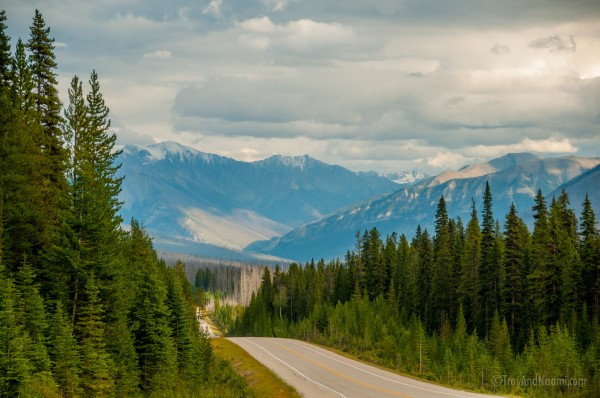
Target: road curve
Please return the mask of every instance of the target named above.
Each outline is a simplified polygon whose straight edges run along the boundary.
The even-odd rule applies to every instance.
[[[422,382],[355,361],[321,348],[298,340],[273,338],[240,337],[228,338],[273,371],[307,398],[333,397],[340,398],[379,398],[392,397],[415,398],[452,398],[463,397],[474,398],[491,397],[498,398],[498,396],[471,393]]]

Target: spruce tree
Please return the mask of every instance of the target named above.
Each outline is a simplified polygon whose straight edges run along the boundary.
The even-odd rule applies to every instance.
[[[12,84],[10,94],[0,96],[3,103],[0,112],[2,119],[0,130],[2,135],[0,167],[2,168],[0,176],[2,195],[2,214],[4,241],[4,257],[8,269],[16,271],[25,257],[37,268],[43,244],[43,234],[44,216],[40,190],[42,168],[36,140],[41,130],[35,121],[33,114],[33,105],[31,93],[32,83],[23,43],[19,40],[16,47],[16,53],[11,68]]]
[[[178,368],[182,379],[187,379],[193,370],[193,363],[192,358],[193,354],[192,347],[192,340],[190,323],[190,319],[184,296],[181,280],[179,274],[182,264],[178,264],[177,268],[169,270],[169,277],[167,283],[167,295],[166,302],[169,312],[169,325],[172,332],[171,336],[173,341],[176,354]]]
[[[48,322],[43,300],[39,292],[38,287],[35,281],[35,277],[32,266],[24,259],[16,276],[16,286],[19,292],[19,298],[18,303],[22,316],[25,331],[29,337],[27,356],[32,366],[32,373],[49,373],[51,369],[51,363],[47,348],[47,338]]]
[[[58,95],[56,73],[57,66],[54,51],[54,38],[50,38],[50,28],[46,26],[45,22],[40,12],[36,10],[30,30],[30,38],[27,43],[27,47],[30,53],[29,61],[33,85],[33,98],[35,106],[36,120],[41,128],[41,133],[33,136],[38,148],[40,180],[36,184],[38,193],[40,197],[40,206],[45,215],[36,221],[40,224],[42,252],[48,253],[57,240],[58,235],[58,228],[62,225],[64,213],[67,205],[67,185],[65,175],[67,164],[67,153],[63,145],[63,140],[61,128],[62,118],[60,114],[62,105]],[[41,275],[42,280],[52,276]],[[38,265],[41,270],[45,267]]]
[[[433,329],[437,324],[437,319],[433,311],[431,303],[431,282],[433,269],[434,257],[433,245],[427,230],[422,231],[419,226],[413,241],[413,245],[416,249],[416,266],[417,280],[416,282],[418,294],[415,303],[416,305],[415,312],[420,319],[424,319],[427,328]]]
[[[600,316],[600,248],[598,231],[596,227],[596,218],[589,196],[586,194],[582,207],[582,211],[580,219],[580,237],[579,250],[582,263],[582,275],[580,279],[580,291],[582,291],[593,316],[597,318]]]
[[[30,60],[34,85],[35,102],[40,122],[44,128],[45,136],[41,144],[44,153],[50,156],[57,156],[56,161],[62,160],[64,153],[61,143],[61,136],[60,125],[62,120],[60,112],[62,106],[58,95],[56,73],[57,65],[54,52],[54,38],[50,37],[50,28],[46,26],[42,15],[36,8],[32,25],[30,29],[30,38],[27,44],[30,54]],[[61,167],[53,171],[62,170],[63,164],[51,164],[56,167]]]
[[[553,290],[558,292],[556,302],[552,303],[554,311],[553,319],[563,318],[563,322],[572,317],[578,312],[578,308],[581,304],[579,298],[580,294],[577,290],[577,284],[580,274],[580,266],[579,255],[577,251],[578,238],[577,233],[577,220],[574,211],[569,208],[570,203],[568,195],[564,189],[557,199],[553,200],[550,212],[550,231],[553,244],[553,254],[551,264],[552,271],[550,281]]]
[[[18,302],[19,298],[18,293],[14,285],[13,281],[5,277],[5,270],[0,261],[0,397],[7,398],[22,396],[31,373],[31,364],[27,357],[27,353],[29,342],[28,336],[19,320]]]
[[[110,300],[109,304],[112,309],[113,302],[118,300],[118,292],[114,290],[114,280],[118,271],[115,259],[122,248],[117,244],[122,233],[120,226],[122,219],[118,213],[121,206],[118,196],[121,190],[122,177],[117,176],[118,169],[117,158],[120,154],[120,150],[115,150],[116,135],[110,131],[109,109],[106,105],[101,92],[97,73],[93,71],[89,79],[90,90],[86,98],[86,116],[87,128],[83,137],[80,158],[82,173],[85,177],[85,189],[88,198],[85,219],[90,266],[101,282],[99,286],[105,299]]]
[[[5,10],[0,10],[0,90],[4,89],[9,87],[11,80],[10,70],[11,60],[10,37],[6,33],[7,26],[6,26],[5,22],[7,19],[6,15]]]
[[[75,398],[81,396],[80,386],[81,372],[81,361],[79,349],[72,329],[71,324],[63,310],[61,303],[57,303],[51,322],[49,332],[49,348],[52,364],[52,370],[60,392],[61,396],[69,398]]]
[[[431,293],[432,305],[435,307],[434,312],[438,322],[437,326],[439,330],[444,322],[451,319],[452,311],[451,305],[452,301],[452,262],[450,246],[449,223],[445,200],[442,195],[439,200],[436,215],[436,222],[435,224],[436,234],[434,238],[434,265],[431,286]]]
[[[498,254],[498,244],[494,217],[492,207],[492,194],[489,182],[486,182],[484,194],[484,206],[482,216],[481,245],[481,263],[480,265],[481,299],[482,308],[485,321],[486,329],[495,310],[501,310],[502,298],[502,268],[501,259]]]
[[[168,323],[169,312],[166,303],[166,288],[159,272],[159,265],[152,247],[150,238],[137,222],[132,222],[131,229],[130,244],[140,255],[132,261],[132,265],[140,267],[141,274],[129,314],[129,321],[132,326],[132,333],[140,371],[141,389],[144,394],[149,394],[153,391],[167,391],[172,390],[177,372],[176,354],[171,337],[172,333]]]
[[[114,381],[112,376],[113,368],[112,359],[107,351],[104,336],[106,327],[102,319],[103,311],[99,296],[99,290],[96,284],[94,273],[87,277],[85,288],[85,294],[86,298],[82,306],[76,327],[76,333],[80,341],[81,353],[81,382],[82,388],[86,397],[107,397],[112,396],[114,388]]]
[[[531,271],[528,276],[527,299],[531,306],[530,317],[533,326],[546,325],[551,317],[550,303],[556,303],[557,292],[552,290],[550,285],[551,271],[551,253],[553,252],[550,231],[548,212],[545,199],[541,191],[542,190],[538,190],[533,208],[534,226],[532,236],[532,260]]]
[[[25,45],[19,37],[16,45],[14,58],[11,61],[11,70],[10,74],[12,79],[12,91],[16,105],[23,113],[27,118],[26,123],[30,125],[34,123],[35,119],[35,110],[34,82],[30,65],[27,58]],[[40,139],[37,135],[32,137],[37,144]]]
[[[504,262],[506,276],[504,288],[504,303],[503,307],[507,318],[510,332],[513,337],[520,332],[519,343],[524,344],[527,337],[524,333],[527,329],[523,323],[525,319],[526,309],[525,301],[527,297],[525,279],[528,273],[527,260],[527,254],[530,249],[530,236],[526,226],[522,219],[518,216],[515,204],[512,202],[509,212],[506,217],[504,228],[504,245],[505,249]]]
[[[465,237],[463,261],[460,278],[459,291],[459,297],[465,312],[465,315],[470,325],[471,330],[481,325],[481,304],[480,297],[481,285],[480,281],[481,243],[481,232],[474,200],[472,202],[471,216],[468,223]]]

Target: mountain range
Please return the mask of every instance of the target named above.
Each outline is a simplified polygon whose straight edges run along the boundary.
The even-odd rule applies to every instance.
[[[139,220],[155,238],[155,243],[167,250],[182,250],[188,252],[240,260],[240,252],[250,243],[282,235],[308,222],[316,220],[337,209],[396,190],[399,185],[387,178],[373,173],[356,173],[342,167],[324,163],[308,156],[274,156],[257,162],[244,162],[221,156],[201,152],[174,142],[164,142],[147,146],[125,146],[117,161],[121,163],[120,173],[125,176],[120,199],[124,203],[120,214],[127,223],[132,217]]]
[[[492,188],[494,216],[502,223],[512,201],[521,215],[530,226],[534,193],[539,189],[550,199],[564,189],[570,194],[572,207],[578,211],[587,192],[597,213],[600,206],[600,158],[565,157],[541,158],[529,153],[508,154],[499,158],[431,176],[415,171],[383,175],[373,172],[354,172],[339,166],[327,164],[308,156],[274,156],[257,162],[245,162],[202,152],[169,141],[147,146],[125,146],[119,160],[122,164],[121,173],[126,176],[120,198],[124,203],[121,214],[126,222],[133,217],[141,221],[154,237],[157,248],[202,256],[240,260],[290,259],[305,262],[313,258],[327,258],[341,257],[354,246],[356,232],[377,227],[383,236],[396,232],[412,237],[418,225],[431,230],[439,197],[444,196],[450,216],[468,220],[473,199],[479,212],[484,188],[487,181]]]

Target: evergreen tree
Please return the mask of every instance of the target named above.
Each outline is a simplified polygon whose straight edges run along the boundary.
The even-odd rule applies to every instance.
[[[422,232],[419,225],[414,240],[413,245],[416,249],[417,255],[416,259],[417,287],[418,294],[416,300],[416,305],[415,312],[420,318],[424,319],[427,328],[434,328],[438,323],[431,304],[431,282],[433,269],[434,255],[433,246],[427,230]]]
[[[67,153],[63,145],[63,140],[61,128],[62,118],[60,114],[62,105],[58,95],[56,73],[56,64],[53,44],[54,39],[50,37],[50,28],[45,26],[45,22],[40,12],[36,10],[30,30],[30,38],[27,44],[30,54],[29,62],[33,84],[33,99],[35,104],[36,120],[41,128],[41,134],[33,135],[38,149],[40,181],[35,182],[40,199],[40,207],[45,215],[36,221],[41,224],[40,233],[42,252],[48,253],[56,240],[58,228],[62,225],[64,213],[67,205],[66,198],[67,187],[65,175],[67,163]],[[52,277],[40,274],[41,279]],[[40,270],[45,268],[39,264]]]
[[[506,275],[504,288],[505,298],[504,306],[505,313],[508,318],[508,324],[511,335],[515,337],[517,333],[521,333],[519,342],[524,345],[527,335],[522,333],[528,329],[521,322],[526,319],[525,302],[527,296],[525,289],[526,288],[525,281],[528,271],[527,265],[530,242],[530,236],[526,226],[522,219],[518,216],[515,204],[512,202],[509,212],[506,217],[504,231],[505,253],[504,260]]]
[[[2,134],[0,164],[2,168],[0,177],[2,194],[2,209],[4,258],[8,269],[16,271],[25,257],[37,265],[43,242],[42,233],[44,222],[44,216],[40,192],[41,170],[39,150],[35,141],[41,130],[31,113],[32,109],[31,95],[32,83],[23,43],[19,40],[17,44],[15,58],[12,63],[11,75],[13,79],[11,95],[1,95],[0,99],[3,103],[0,112],[2,119],[0,130]]]
[[[577,249],[578,240],[577,231],[577,220],[574,211],[569,208],[570,201],[567,193],[563,190],[557,199],[553,200],[550,212],[550,230],[553,250],[551,263],[550,282],[553,291],[559,292],[556,296],[556,302],[552,303],[555,307],[551,307],[553,311],[552,319],[562,318],[564,322],[575,315],[580,304],[579,295],[577,291],[577,284],[580,273],[580,264]]]
[[[86,299],[81,309],[76,330],[80,341],[81,351],[81,368],[82,372],[81,379],[82,388],[86,397],[105,397],[112,396],[114,385],[114,381],[112,377],[113,366],[111,358],[107,351],[104,339],[105,330],[106,326],[102,320],[103,309],[100,301],[98,288],[96,283],[94,274],[91,274],[86,281],[85,290]]]
[[[271,274],[269,268],[265,266],[263,269],[263,273],[262,275],[260,292],[261,294],[261,299],[266,309],[270,310],[273,300],[273,290],[272,285]]]
[[[432,305],[435,307],[434,312],[438,322],[438,328],[441,329],[443,323],[448,320],[452,315],[452,275],[453,271],[450,247],[449,223],[445,200],[442,195],[438,203],[435,226],[436,232],[434,239],[434,265],[431,286]]]
[[[142,393],[148,394],[152,391],[168,391],[173,389],[177,372],[176,355],[171,338],[172,332],[168,324],[169,312],[165,302],[166,298],[166,288],[161,279],[158,262],[151,246],[151,241],[146,232],[142,230],[136,222],[132,222],[131,229],[130,245],[141,254],[131,264],[140,267],[141,273],[138,288],[134,297],[129,315],[129,320],[132,325],[133,340],[139,363]]]
[[[56,308],[51,321],[49,332],[49,349],[52,362],[52,370],[55,378],[58,385],[61,396],[69,398],[75,398],[81,396],[81,392],[79,387],[81,375],[81,360],[77,342],[74,336],[71,324],[64,312],[61,304],[57,303]]]
[[[582,211],[580,219],[580,239],[579,248],[582,264],[582,273],[579,290],[581,291],[591,311],[592,315],[596,318],[600,317],[600,245],[598,233],[596,226],[596,217],[588,195],[586,194],[582,207]]]
[[[7,398],[21,396],[26,389],[26,385],[31,373],[31,365],[27,357],[27,353],[29,341],[27,333],[19,322],[19,316],[17,306],[18,299],[18,294],[12,281],[4,276],[4,268],[0,262],[0,397]]]
[[[71,236],[72,256],[77,260],[73,262],[75,268],[73,286],[71,295],[74,317],[76,314],[78,297],[82,282],[91,271],[100,279],[101,294],[107,301],[110,296],[109,308],[114,308],[114,304],[117,300],[114,281],[117,270],[115,260],[118,256],[120,229],[121,218],[117,215],[120,205],[117,196],[120,191],[121,177],[115,176],[119,166],[114,165],[118,151],[113,154],[115,136],[108,133],[109,125],[108,110],[101,95],[97,74],[93,71],[90,81],[91,90],[85,101],[82,86],[77,75],[72,79],[69,95],[69,105],[65,112],[65,135],[72,154],[69,167],[70,201],[71,214],[63,228],[63,233],[66,237]]]
[[[103,252],[108,257],[115,252],[114,246],[110,243],[115,241],[120,233],[120,225],[122,220],[118,213],[122,204],[118,199],[123,178],[116,175],[120,166],[117,162],[117,158],[121,154],[122,150],[115,150],[116,135],[109,132],[111,122],[108,118],[109,109],[106,105],[100,90],[100,86],[97,73],[93,71],[90,78],[90,91],[87,97],[87,106],[90,135],[89,139],[90,147],[86,160],[90,162],[90,167],[93,171],[95,184],[90,189],[94,201],[93,205],[96,212],[95,216],[92,220],[96,222],[99,230],[95,237],[100,241],[96,255]]]
[[[51,367],[50,359],[47,349],[47,333],[48,325],[43,300],[34,279],[34,273],[28,262],[24,260],[17,275],[16,286],[19,292],[20,301],[18,300],[25,331],[29,336],[27,355],[29,361],[32,365],[32,372],[49,374]]]
[[[501,310],[502,294],[502,268],[501,259],[498,255],[497,238],[495,223],[492,208],[492,194],[489,182],[486,182],[484,194],[484,205],[482,217],[481,244],[481,261],[480,265],[481,301],[483,313],[485,321],[486,331],[494,311]]]
[[[32,114],[35,110],[34,89],[34,82],[30,65],[27,58],[25,45],[19,37],[16,47],[14,57],[11,61],[11,70],[10,74],[12,79],[12,91],[16,105],[27,117],[27,124],[33,124],[35,116]],[[34,142],[39,142],[40,138],[36,136]]]
[[[193,346],[190,323],[190,319],[185,301],[181,276],[187,284],[182,263],[178,263],[175,269],[171,269],[169,273],[166,302],[169,312],[169,323],[172,333],[171,337],[174,343],[174,348],[176,353],[177,365],[182,379],[187,379],[189,375],[193,373]]]
[[[415,302],[417,295],[416,287],[417,281],[416,265],[414,259],[414,251],[410,246],[408,240],[404,234],[402,234],[398,245],[398,272],[395,277],[398,285],[397,295],[399,304],[399,308],[403,318],[408,320],[415,306]]]
[[[56,73],[57,65],[54,52],[54,38],[50,38],[50,28],[46,26],[42,15],[36,8],[32,25],[30,29],[30,38],[27,45],[31,55],[30,60],[34,85],[35,102],[40,122],[44,128],[45,137],[41,143],[43,151],[50,156],[57,156],[56,162],[65,156],[61,143],[60,125],[62,120],[60,112],[62,106],[58,95]],[[57,168],[52,171],[62,170],[64,166],[60,164],[51,164]]]
[[[551,274],[551,270],[550,266],[551,260],[552,246],[546,202],[541,190],[538,190],[535,199],[535,204],[533,208],[534,226],[532,237],[532,268],[528,278],[528,301],[531,305],[531,309],[530,313],[533,326],[548,324],[551,318],[550,313],[551,313],[550,306],[556,302],[557,296],[557,292],[551,288],[550,282]]]
[[[10,37],[6,33],[7,26],[6,26],[5,22],[7,19],[6,15],[5,10],[0,10],[0,90],[8,88],[11,82],[10,68],[11,62]]]
[[[466,318],[469,320],[471,329],[476,328],[481,319],[480,282],[479,270],[481,259],[481,232],[474,200],[472,202],[471,217],[467,226],[464,247],[463,264],[461,273],[459,297],[466,314]]]

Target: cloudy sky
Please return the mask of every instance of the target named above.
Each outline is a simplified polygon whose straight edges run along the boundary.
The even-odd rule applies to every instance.
[[[414,168],[433,172],[512,152],[527,151],[543,155],[600,156],[600,0],[334,0],[328,1],[312,0],[1,0],[0,5],[7,13],[10,37],[27,39],[35,7],[41,11],[55,40],[62,97],[73,74],[86,78],[96,68],[120,143],[142,144],[173,140],[200,150],[244,160],[258,160],[274,154],[295,155],[306,154],[356,170],[395,171]]]

